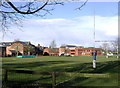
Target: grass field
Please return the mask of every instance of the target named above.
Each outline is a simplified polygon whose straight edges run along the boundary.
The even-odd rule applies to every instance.
[[[2,67],[3,69],[26,70],[34,71],[57,72],[66,72],[75,73],[71,75],[62,74],[58,74],[56,80],[57,78],[57,83],[61,83],[59,82],[65,81],[64,82],[58,86],[118,86],[118,76],[117,76],[119,73],[119,60],[115,57],[105,58],[105,56],[97,56],[97,68],[93,69],[92,66],[92,57],[90,56],[81,56],[69,57],[47,56],[40,56],[42,57],[30,58],[18,58],[12,57],[6,58],[2,58]],[[51,76],[49,75],[40,75],[30,74],[16,73],[12,73],[10,72],[8,77],[9,79],[9,83],[6,85],[19,85],[17,84],[23,85],[27,84],[38,85],[39,83],[44,84],[48,84],[48,86],[51,82]],[[76,74],[78,73],[82,73],[93,74],[112,74],[113,76],[112,78],[108,78],[90,77],[80,77]],[[66,81],[63,80],[68,80]],[[4,75],[4,72],[3,73]]]

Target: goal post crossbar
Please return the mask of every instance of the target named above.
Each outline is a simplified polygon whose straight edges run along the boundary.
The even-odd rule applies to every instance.
[[[115,42],[115,40],[95,40],[95,42]]]

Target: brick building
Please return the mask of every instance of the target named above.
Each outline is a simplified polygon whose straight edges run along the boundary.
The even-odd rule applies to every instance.
[[[43,55],[46,56],[59,56],[59,48],[55,48],[51,49],[53,48],[44,47],[43,50]]]
[[[97,55],[102,55],[102,49],[98,48],[90,47],[77,46],[73,45],[66,45],[62,46],[59,48],[54,48],[54,49],[46,47],[43,47],[39,44],[36,46],[30,43],[31,42],[16,41],[14,42],[4,42],[0,43],[0,56],[9,56],[24,55],[35,55],[40,56],[38,55],[51,56],[58,56],[63,55],[78,56],[90,56],[93,54],[91,53],[96,51],[97,53]]]
[[[59,55],[63,54],[67,55],[76,56],[91,56],[93,51],[94,53],[96,50],[97,54],[98,55],[102,55],[101,51],[102,52],[103,51],[99,48],[89,47],[86,48],[82,46],[81,46],[68,45],[64,46],[61,46],[59,49]],[[66,51],[67,51],[67,52],[66,53]]]
[[[98,48],[91,47],[83,48],[85,47],[76,49],[76,56],[85,56],[83,55],[87,56],[91,56],[93,51],[94,53],[96,50],[97,54],[98,55],[102,55],[102,49]]]
[[[2,45],[0,45],[0,57],[5,57],[6,55],[6,46]]]
[[[34,54],[35,50],[35,46],[30,43],[30,42],[16,41],[14,42],[12,42],[11,45],[7,46],[6,49],[6,54],[9,55],[13,56],[20,55],[30,55]]]
[[[3,57],[7,56],[6,49],[7,47],[11,45],[12,42],[0,42],[0,56]]]
[[[76,46],[72,45],[64,45],[66,46],[61,46],[59,49],[59,55],[63,54],[66,55],[70,55],[75,56],[76,52]]]
[[[5,47],[3,51],[3,48],[3,47],[2,48],[2,49],[0,49],[2,52],[5,52],[5,55],[3,56],[10,56],[23,55],[41,55],[43,53],[40,45],[36,46],[30,43],[30,42],[16,41],[14,42],[4,42],[0,43],[0,45],[3,46]]]

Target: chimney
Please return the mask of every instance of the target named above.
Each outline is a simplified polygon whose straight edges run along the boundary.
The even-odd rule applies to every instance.
[[[38,47],[40,47],[40,44],[38,44]]]

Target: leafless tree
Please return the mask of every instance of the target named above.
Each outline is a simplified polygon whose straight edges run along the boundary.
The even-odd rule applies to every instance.
[[[56,44],[55,40],[52,40],[49,46],[49,48],[56,48]]]
[[[49,46],[49,52],[54,55],[57,51],[56,44],[55,40],[51,41],[51,42]]]
[[[0,1],[0,26],[1,26],[0,29],[1,27],[0,31],[4,32],[3,33],[3,36],[6,32],[10,31],[8,32],[12,32],[7,28],[10,28],[11,25],[16,25],[18,27],[22,27],[21,23],[22,23],[23,18],[31,16],[37,16],[42,17],[46,15],[47,14],[51,14],[51,11],[54,10],[54,6],[57,5],[64,5],[64,2],[59,2],[56,0],[57,1],[44,0],[43,2],[39,1],[27,2],[22,1],[24,2],[19,2],[19,4],[16,2],[11,2],[14,0],[10,1],[12,0],[2,0],[4,1]],[[76,9],[79,9],[80,11],[80,7],[81,8],[86,4],[88,0],[84,1],[86,2],[83,2],[81,6]]]
[[[116,39],[115,41],[111,43],[112,47],[114,52],[117,52],[118,48],[118,40]]]
[[[11,2],[10,0],[6,0],[0,3],[0,24],[1,28],[0,31],[4,32],[2,33],[4,34],[9,31],[9,32],[13,33],[9,30],[11,25],[16,25],[16,27],[22,27],[22,24],[21,24],[23,20],[23,18],[31,16],[37,16],[42,17],[49,13],[50,15],[51,13],[49,12],[53,10],[54,9],[50,6],[59,5],[64,5],[63,2],[49,2],[49,0],[48,0],[44,2],[34,2],[36,1],[32,2],[19,2],[19,4],[16,2]]]
[[[118,50],[120,52],[119,48],[120,50],[120,37],[118,37],[115,41],[111,43],[111,44],[113,48],[114,52],[118,53]]]
[[[102,43],[100,47],[101,48],[104,50],[105,54],[107,53],[110,48],[110,47],[109,43]]]
[[[118,36],[118,54],[120,54],[120,36]]]

